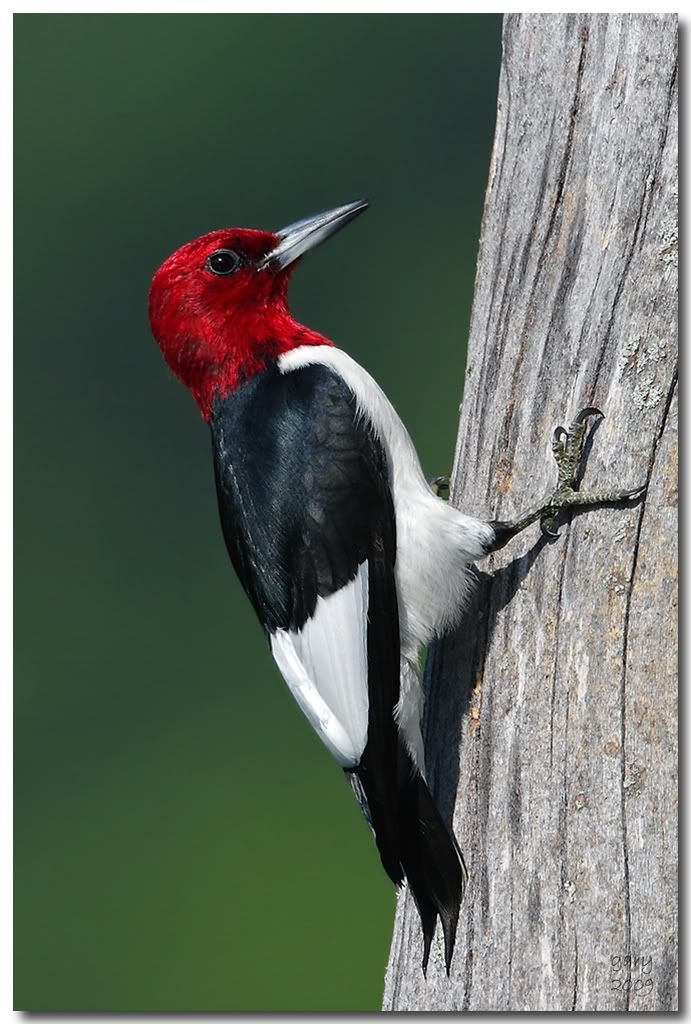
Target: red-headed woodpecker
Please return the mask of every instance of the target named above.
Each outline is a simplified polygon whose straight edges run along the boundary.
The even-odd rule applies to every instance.
[[[287,305],[288,278],[297,259],[360,214],[368,206],[362,200],[299,222],[276,233],[245,229],[218,229],[179,248],[155,272],[150,295],[150,326],[168,364],[192,393],[210,429],[222,529],[231,561],[268,637],[274,659],[293,696],[325,745],[345,771],[374,834],[384,869],[397,886],[407,879],[420,914],[424,938],[423,971],[426,967],[437,918],[442,920],[447,972],[450,966],[466,875],[462,856],[426,785],[420,723],[423,702],[417,664],[421,645],[458,623],[471,585],[471,564],[538,518],[545,525],[561,506],[611,502],[638,495],[639,491],[583,497],[571,487],[580,456],[588,411],[555,441],[555,455],[569,470],[551,500],[514,523],[487,522],[465,515],[437,496],[427,482],[409,434],[382,390],[365,370],[327,338],[293,320]]]

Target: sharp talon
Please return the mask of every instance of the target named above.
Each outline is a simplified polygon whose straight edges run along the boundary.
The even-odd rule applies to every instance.
[[[626,500],[634,500],[642,496],[647,490],[648,485],[646,482],[646,484],[622,493],[622,498]]]
[[[441,492],[446,492],[447,498],[450,490],[450,483],[448,477],[442,475],[437,477],[431,481],[430,486],[433,492],[439,497],[441,497]]]
[[[540,528],[543,535],[549,537],[554,538],[558,538],[560,535],[558,531],[553,531],[550,527],[554,520],[552,519],[540,519]]]
[[[597,416],[604,420],[605,415],[601,410],[596,407],[587,407],[579,412],[575,420],[576,423],[580,424],[586,421],[590,416]]]
[[[568,431],[562,426],[557,426],[553,433],[553,442],[558,444],[563,440],[568,439]]]

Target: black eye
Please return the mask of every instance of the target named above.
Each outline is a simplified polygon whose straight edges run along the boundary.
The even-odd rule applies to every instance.
[[[235,252],[225,249],[220,249],[211,254],[207,259],[206,263],[206,267],[213,273],[220,276],[226,276],[234,272],[240,265],[240,258]]]

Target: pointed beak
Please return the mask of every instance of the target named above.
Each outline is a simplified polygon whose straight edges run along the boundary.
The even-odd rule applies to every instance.
[[[265,256],[258,266],[259,270],[268,269],[276,271],[282,270],[308,251],[314,248],[330,237],[351,221],[367,208],[368,202],[363,199],[319,214],[294,223],[277,232],[279,244]]]

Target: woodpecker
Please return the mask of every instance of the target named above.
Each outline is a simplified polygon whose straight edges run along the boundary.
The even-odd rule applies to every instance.
[[[568,429],[557,428],[553,445],[559,468],[559,485],[549,499],[514,522],[486,521],[464,514],[438,496],[425,477],[412,440],[388,398],[366,370],[327,338],[293,319],[287,303],[288,282],[297,260],[361,214],[368,204],[360,200],[292,224],[277,232],[235,228],[212,231],[184,245],[166,259],[154,275],[148,302],[152,332],[169,367],[189,389],[210,428],[216,487],[223,535],[232,564],[264,630],[276,665],[302,712],[346,774],[374,835],[383,867],[397,887],[407,880],[422,922],[424,973],[438,919],[443,929],[446,969],[449,973],[467,872],[458,843],[437,807],[426,782],[421,722],[423,700],[418,665],[421,645],[453,628],[460,620],[471,589],[473,564],[538,519],[547,533],[560,508],[618,502],[638,497],[645,488],[585,496],[574,486],[588,418],[600,411],[586,408]]]

